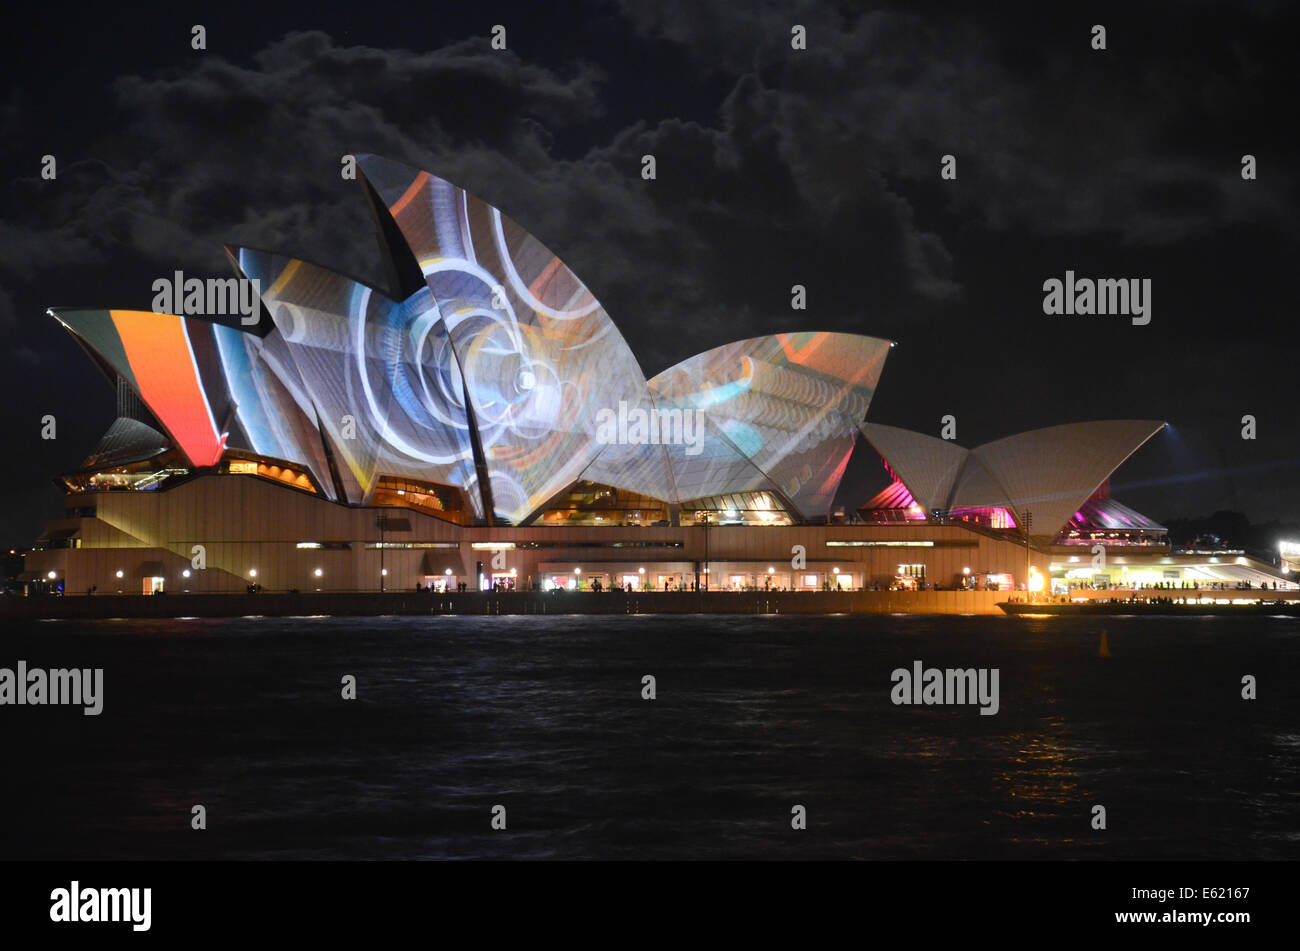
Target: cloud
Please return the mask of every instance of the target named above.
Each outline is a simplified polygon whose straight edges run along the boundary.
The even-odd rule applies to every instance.
[[[120,118],[112,136],[87,147],[92,159],[61,156],[58,180],[46,183],[35,176],[15,183],[17,214],[0,225],[0,241],[14,252],[8,263],[15,272],[38,272],[54,264],[98,265],[127,250],[154,268],[225,268],[220,245],[227,241],[274,246],[324,258],[355,270],[374,271],[373,241],[365,207],[339,175],[341,156],[358,150],[406,156],[452,142],[497,141],[519,148],[542,136],[540,121],[558,126],[599,112],[598,71],[580,65],[566,78],[473,39],[424,53],[338,46],[322,32],[293,33],[263,49],[249,65],[238,65],[213,54],[185,73],[157,76],[123,75],[112,90]],[[475,108],[438,109],[438,102],[476,102]]]
[[[552,68],[472,38],[427,52],[342,45],[323,32],[290,33],[237,64],[212,53],[186,72],[121,76],[112,86],[118,114],[114,134],[62,160],[58,182],[19,181],[15,213],[0,222],[7,282],[38,278],[54,264],[138,271],[141,294],[125,306],[145,306],[152,277],[177,269],[224,274],[223,242],[282,250],[381,284],[372,224],[356,185],[339,178],[341,156],[371,151],[429,169],[484,197],[549,244],[598,294],[650,373],[701,349],[744,335],[809,327],[897,336],[906,328],[930,323],[964,297],[950,240],[955,228],[1056,237],[1108,234],[1130,244],[1162,245],[1245,221],[1291,227],[1283,212],[1290,173],[1271,161],[1267,181],[1241,183],[1234,156],[1187,151],[1179,142],[1192,117],[1167,105],[1168,63],[1109,68],[1012,43],[962,15],[925,19],[891,10],[852,14],[824,5],[629,4],[626,21],[644,36],[678,44],[723,95],[695,120],[623,121],[610,115],[605,72],[583,61]],[[1220,102],[1230,80],[1206,69],[1189,100]],[[557,151],[556,139],[603,117],[595,143]],[[958,155],[959,182],[939,182],[940,155]],[[809,311],[788,307],[793,284],[807,286]],[[807,26],[808,50],[790,49],[791,24]],[[641,156],[657,158],[658,180],[641,180]]]
[[[94,268],[129,258],[143,288],[174,269],[223,272],[222,243],[244,244],[297,254],[378,284],[381,280],[371,221],[356,186],[339,178],[340,157],[349,152],[374,152],[434,171],[494,203],[550,245],[599,295],[651,373],[700,349],[743,335],[805,327],[882,333],[862,324],[861,300],[874,298],[876,316],[914,296],[942,301],[957,296],[950,253],[881,174],[843,154],[836,121],[817,118],[806,97],[774,89],[755,74],[741,75],[709,121],[613,124],[606,140],[567,158],[555,155],[554,136],[605,114],[603,72],[587,63],[567,64],[563,73],[491,48],[481,37],[423,53],[339,45],[323,32],[290,33],[240,64],[210,54],[185,73],[121,76],[112,87],[120,116],[113,135],[86,150],[93,158],[64,158],[56,184],[32,178],[19,183],[20,214],[0,226],[0,241],[18,251],[10,263],[16,272],[38,275],[53,262]],[[790,286],[808,285],[813,311],[790,311]],[[642,154],[657,155],[660,178],[648,183],[640,175]],[[147,306],[143,296],[123,306]]]
[[[0,285],[0,330],[10,330],[15,324],[15,310],[12,297],[4,287]]]
[[[1132,245],[1164,245],[1247,223],[1291,230],[1296,179],[1274,127],[1240,121],[1261,81],[1258,58],[1280,8],[1271,2],[1232,12],[1237,34],[1225,35],[1217,24],[1222,10],[1194,10],[1189,15],[1209,68],[1188,72],[1185,48],[1173,33],[1157,43],[1141,22],[1114,21],[1108,53],[1092,52],[1084,27],[1075,33],[1029,18],[1016,29],[972,10],[927,17],[886,10],[847,13],[844,6],[763,2],[743,6],[716,0],[667,0],[651,5],[624,0],[624,13],[643,35],[676,43],[691,54],[700,70],[752,72],[770,88],[768,114],[781,137],[781,150],[814,193],[843,187],[850,161],[883,176],[897,192],[940,194],[953,212],[995,233],[1012,229],[1055,238],[1108,233]],[[1248,184],[1240,180],[1240,155],[1253,149],[1270,156],[1269,173]],[[939,160],[944,153],[958,156],[958,183],[939,185]],[[796,22],[807,29],[807,50],[792,50],[789,31]]]

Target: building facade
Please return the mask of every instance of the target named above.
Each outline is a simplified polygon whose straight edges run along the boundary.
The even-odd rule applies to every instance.
[[[155,311],[51,309],[108,379],[118,417],[78,471],[64,474],[65,514],[50,523],[28,558],[24,578],[32,592],[104,593],[399,590],[633,588],[641,590],[903,588],[1062,590],[1111,582],[1111,570],[1170,556],[1163,528],[1108,496],[1108,476],[1164,424],[1140,420],[1087,422],[1036,430],[968,450],[944,440],[865,421],[891,342],[863,335],[809,331],[745,339],[706,351],[648,378],[600,303],[558,257],[497,209],[436,176],[373,156],[360,156],[361,186],[376,217],[390,286],[375,288],[302,260],[247,248],[226,248],[236,277],[228,281],[175,280],[155,302]],[[896,482],[848,518],[831,510],[854,449],[876,452]],[[1113,552],[1110,567],[1097,568],[1096,551]]]

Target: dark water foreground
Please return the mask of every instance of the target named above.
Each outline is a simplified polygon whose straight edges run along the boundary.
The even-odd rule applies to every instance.
[[[0,706],[6,770],[0,788],[0,858],[552,858],[1300,858],[1300,620],[1292,618],[730,617],[504,617],[314,618],[6,623],[0,636],[0,667],[103,667],[104,712],[93,718],[74,708]],[[928,666],[999,668],[1000,711],[983,717],[976,706],[894,706],[890,673],[917,660]],[[208,830],[190,830],[191,806],[206,806]],[[1257,676],[1259,700],[1240,699],[1244,674]],[[506,805],[508,830],[490,829],[492,805]],[[807,807],[807,831],[790,829],[793,804]],[[1107,830],[1089,828],[1094,803],[1107,808]],[[342,701],[340,679],[357,678],[358,700]],[[640,699],[644,674],[657,678],[657,700]],[[1097,657],[1103,630],[1112,656]]]

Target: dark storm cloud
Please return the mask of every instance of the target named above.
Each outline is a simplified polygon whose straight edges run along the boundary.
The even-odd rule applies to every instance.
[[[692,352],[745,335],[811,324],[824,329],[862,330],[860,299],[867,295],[884,305],[914,296],[941,301],[956,296],[949,253],[939,238],[921,227],[909,203],[889,188],[838,117],[817,115],[807,102],[770,88],[755,74],[742,75],[707,124],[674,120],[610,128],[606,142],[565,160],[553,154],[554,134],[603,115],[602,72],[590,65],[575,64],[562,73],[492,49],[481,38],[422,53],[340,45],[320,32],[285,36],[241,65],[210,53],[187,73],[119,77],[113,89],[121,116],[113,135],[86,149],[91,158],[65,157],[57,186],[33,178],[19,184],[20,215],[0,229],[0,241],[19,249],[13,271],[36,276],[51,263],[97,265],[128,252],[136,257],[142,290],[122,306],[148,306],[147,284],[174,267],[221,272],[223,241],[284,250],[377,282],[372,227],[354,186],[338,178],[340,155],[371,150],[437,172],[501,207],[553,247],[601,297],[651,373]],[[790,287],[807,284],[814,309],[807,315],[790,311]],[[659,180],[641,180],[643,154],[656,155]]]
[[[1296,178],[1273,134],[1243,136],[1238,121],[1249,109],[1252,92],[1267,95],[1257,61],[1234,31],[1265,31],[1279,7],[1267,3],[1205,15],[1192,39],[1203,46],[1208,68],[1189,73],[1174,18],[1165,32],[1124,31],[1124,18],[1113,19],[1106,53],[1089,49],[1089,20],[1063,28],[1059,20],[1038,30],[1033,16],[980,17],[979,11],[924,17],[889,11],[845,13],[843,5],[774,3],[741,4],[671,0],[651,5],[627,1],[624,12],[646,36],[670,40],[693,52],[701,70],[754,71],[768,85],[784,155],[810,189],[834,190],[846,180],[846,159],[874,169],[896,188],[935,185],[941,154],[957,155],[961,185],[945,191],[952,209],[994,230],[1019,229],[1049,237],[1108,232],[1131,244],[1163,244],[1245,222],[1288,228]],[[1240,179],[1240,156],[1258,151],[1269,172],[1248,185]],[[796,23],[807,28],[807,50],[791,50],[791,28]]]
[[[15,324],[15,312],[12,297],[4,287],[0,286],[0,331],[7,331]]]
[[[338,169],[342,154],[365,149],[403,156],[453,141],[495,141],[506,147],[525,147],[540,134],[536,120],[560,123],[570,114],[586,116],[599,109],[596,73],[588,66],[566,78],[488,48],[484,40],[471,40],[428,53],[337,46],[321,33],[300,33],[270,45],[245,67],[210,54],[189,72],[159,77],[124,76],[113,87],[122,118],[112,136],[88,148],[93,160],[64,159],[57,185],[33,178],[18,184],[19,221],[0,225],[0,240],[15,250],[8,262],[16,272],[31,272],[53,264],[100,264],[110,251],[134,251],[146,267],[223,267],[220,246],[226,240],[311,254],[352,270],[373,271],[372,243],[362,203],[345,200]],[[468,100],[477,106],[443,111],[437,103]]]
[[[914,321],[925,315],[915,300],[947,301],[958,296],[950,253],[938,236],[922,229],[910,204],[896,193],[831,122],[803,118],[804,108],[749,74],[740,77],[710,123],[670,120],[628,127],[577,161],[460,147],[430,156],[430,167],[501,205],[530,230],[552,244],[570,266],[594,287],[650,374],[694,352],[744,336],[810,327],[881,334],[898,327],[904,309]],[[810,310],[797,312],[790,308],[791,286],[807,286]],[[645,182],[639,175],[645,155],[656,157],[657,179]],[[871,301],[876,320],[864,323],[863,300]]]

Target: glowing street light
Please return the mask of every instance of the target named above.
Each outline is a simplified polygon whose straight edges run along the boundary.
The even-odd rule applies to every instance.
[[[1026,561],[1026,599],[1029,600],[1030,586],[1030,580],[1034,570],[1031,561],[1031,540],[1032,512],[1025,509],[1022,520],[1024,532]]]
[[[697,574],[697,593],[708,589],[709,561],[709,531],[712,521],[712,516],[708,511],[698,513],[698,523],[702,526],[704,539],[704,568],[703,573],[706,577],[701,582]]]

